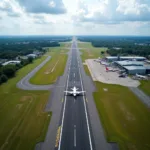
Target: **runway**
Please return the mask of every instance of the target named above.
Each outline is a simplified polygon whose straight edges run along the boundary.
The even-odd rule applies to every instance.
[[[64,103],[62,113],[59,124],[60,133],[60,137],[58,145],[56,142],[55,149],[58,150],[75,150],[73,149],[80,150],[94,150],[94,141],[92,137],[92,133],[90,125],[86,103],[86,97],[84,96],[78,96],[75,98],[72,96],[64,96]],[[81,73],[80,70],[80,64],[79,57],[80,57],[77,52],[77,47],[76,42],[74,39],[73,42],[71,52],[71,57],[68,72],[68,74],[66,86],[66,90],[71,90],[72,87],[75,86],[80,90],[84,90]]]

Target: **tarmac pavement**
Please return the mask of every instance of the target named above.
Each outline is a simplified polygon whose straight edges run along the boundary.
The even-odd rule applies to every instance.
[[[17,83],[17,87],[24,90],[49,90],[54,86],[50,85],[36,85],[32,84],[29,82],[30,78],[32,78],[45,64],[50,60],[51,56],[48,56],[44,61],[29,73]]]

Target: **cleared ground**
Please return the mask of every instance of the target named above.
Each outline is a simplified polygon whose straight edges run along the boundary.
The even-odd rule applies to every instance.
[[[86,63],[90,71],[93,81],[99,81],[103,83],[112,84],[116,84],[126,86],[135,87],[139,86],[140,83],[136,80],[134,80],[129,77],[123,78],[119,78],[118,76],[120,75],[116,72],[106,72],[105,66],[100,64],[99,62],[94,61],[94,59],[88,59],[87,58]]]
[[[90,42],[80,42],[82,43],[78,43],[78,46],[82,54],[81,56],[83,63],[88,57],[88,59],[92,59],[97,58],[101,56],[102,57],[108,54],[105,53],[104,55],[101,55],[101,51],[105,51],[104,52],[108,49],[106,48],[96,48],[92,46]]]
[[[118,85],[107,84],[95,81],[95,87],[96,85],[97,92],[93,93],[93,94],[95,101],[96,106],[100,117],[101,122],[102,121],[106,137],[109,142],[116,142],[118,143],[121,150],[149,150],[150,148],[150,127],[149,129],[150,123],[150,114],[149,110],[131,91],[126,87],[125,87]],[[90,75],[90,73],[87,66],[85,64],[84,66],[85,70],[88,75]],[[89,59],[88,55],[84,55],[85,59]]]
[[[146,81],[148,80],[141,80],[140,83],[141,81],[140,89],[142,89],[146,94],[150,96],[150,80]]]
[[[54,83],[57,79],[57,77],[62,75],[64,71],[64,67],[65,68],[68,56],[66,53],[69,51],[64,48],[58,47],[60,48],[49,48],[49,52],[46,54],[51,56],[51,58],[37,73],[30,79],[30,83],[38,85],[46,85]],[[64,44],[63,45],[64,47]]]
[[[17,76],[14,78],[10,79],[7,83],[0,86],[0,149],[5,150],[21,150],[34,149],[35,144],[40,141],[43,141],[46,133],[47,129],[51,116],[51,112],[47,113],[43,112],[45,106],[47,101],[50,94],[50,92],[46,91],[27,91],[21,90],[16,88],[16,83],[24,76],[39,64],[47,57],[43,56],[42,58],[38,59],[32,64],[26,66],[17,72]]]

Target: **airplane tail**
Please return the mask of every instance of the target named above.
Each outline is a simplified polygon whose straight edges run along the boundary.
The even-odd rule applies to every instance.
[[[106,71],[110,71],[109,70],[106,66]]]

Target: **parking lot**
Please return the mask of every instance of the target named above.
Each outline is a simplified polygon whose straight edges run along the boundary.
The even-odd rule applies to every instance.
[[[86,62],[86,66],[87,65],[92,77],[93,81],[99,81],[103,83],[112,84],[116,84],[124,86],[133,87],[137,87],[141,84],[140,83],[138,80],[134,80],[127,76],[128,77],[123,78],[119,77],[119,73],[117,72],[110,71],[106,71],[105,65],[103,65],[98,62],[94,61],[94,59],[88,59],[84,62]]]

